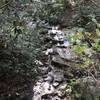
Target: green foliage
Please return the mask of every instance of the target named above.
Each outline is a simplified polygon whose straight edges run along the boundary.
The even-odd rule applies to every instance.
[[[81,56],[85,53],[86,46],[85,48],[85,46],[75,45],[73,48],[73,53],[74,51],[76,55]]]
[[[96,52],[100,52],[100,39],[95,39],[93,45],[93,50],[98,51]]]
[[[95,97],[95,100],[100,100],[100,97]]]
[[[98,36],[98,35],[93,36],[95,35],[91,32],[90,34],[90,32],[86,32],[85,29],[81,28],[76,28],[75,32],[73,33],[71,33],[67,34],[67,37],[70,42],[72,45],[72,51],[77,61],[78,60],[80,61],[81,59],[81,64],[76,64],[77,67],[81,68],[85,68],[91,66],[89,65],[93,65],[96,59],[94,60],[93,56],[96,52],[100,52],[100,40]],[[96,24],[98,27],[97,26],[98,32],[100,32],[99,29],[99,25],[97,21],[96,20],[97,24]],[[91,48],[89,45],[90,43],[92,46]]]

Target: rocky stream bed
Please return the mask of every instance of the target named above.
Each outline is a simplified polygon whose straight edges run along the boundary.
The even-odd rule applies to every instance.
[[[47,47],[43,49],[47,49],[43,51],[44,55],[48,58],[46,63],[49,63],[47,64],[49,65],[45,66],[44,62],[38,61],[35,62],[40,65],[41,65],[40,68],[41,66],[40,70],[41,69],[43,74],[42,75],[38,81],[37,80],[36,84],[33,89],[34,93],[34,95],[33,100],[66,100],[66,93],[71,91],[69,90],[71,89],[66,90],[67,85],[66,80],[67,80],[66,73],[63,72],[68,69],[71,66],[67,64],[67,60],[70,61],[71,59],[71,55],[70,50],[69,48],[70,44],[66,39],[63,32],[57,29],[57,27],[52,27],[52,29],[50,29],[49,28],[48,33],[44,33],[45,36],[44,39],[46,43],[45,45],[49,46],[49,45],[51,46],[47,48]],[[47,44],[48,43],[50,44]]]

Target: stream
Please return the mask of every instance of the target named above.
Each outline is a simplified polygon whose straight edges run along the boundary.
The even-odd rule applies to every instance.
[[[66,82],[68,77],[72,77],[73,75],[70,74],[69,70],[70,64],[67,63],[72,59],[70,58],[72,58],[69,47],[70,47],[70,43],[67,40],[65,36],[63,31],[59,30],[58,27],[51,27],[51,29],[49,29],[47,33],[42,33],[42,34],[44,37],[44,50],[42,51],[47,60],[45,61],[47,62],[36,60],[35,62],[39,67],[41,73],[42,71],[42,74],[36,82],[35,86],[33,88],[34,95],[32,100],[66,100],[69,98],[65,95],[68,94],[72,91],[70,89],[66,89],[67,85],[67,83]]]

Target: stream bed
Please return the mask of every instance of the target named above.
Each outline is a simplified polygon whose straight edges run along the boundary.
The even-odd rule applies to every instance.
[[[71,65],[67,62],[70,62],[72,58],[70,50],[70,44],[66,39],[64,32],[63,32],[56,27],[52,27],[52,28],[47,31],[49,32],[42,34],[45,35],[44,39],[45,43],[45,47],[43,51],[42,51],[44,55],[45,56],[47,57],[47,61],[46,62],[36,61],[36,65],[37,63],[40,67],[41,73],[42,71],[42,76],[40,76],[35,85],[33,88],[34,96],[33,95],[33,100],[66,100],[70,97],[66,94],[68,94],[72,91],[71,90],[66,88],[67,86],[67,78],[69,77],[73,77],[73,75],[71,75],[68,69],[70,69]]]

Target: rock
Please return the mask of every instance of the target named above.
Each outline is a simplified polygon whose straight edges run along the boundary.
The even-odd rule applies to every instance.
[[[44,40],[45,42],[49,42],[52,41],[52,43],[56,44],[56,43],[63,43],[63,40],[58,40],[58,37],[53,38],[55,37],[47,36],[45,37],[45,40]],[[57,38],[57,39],[56,39]]]
[[[90,48],[86,49],[85,50],[85,54],[89,56],[90,58],[92,56],[93,52],[94,51]]]
[[[45,82],[41,83],[35,84],[37,85],[33,88],[34,94],[33,100],[41,100],[41,97],[47,95],[53,94],[55,90],[54,87],[47,82]]]
[[[65,43],[61,45],[64,47],[69,47],[70,45],[70,43],[69,42],[65,40],[64,42]]]
[[[47,38],[46,36],[47,40],[52,40],[54,42],[63,42],[65,40],[64,33],[61,31],[53,28],[53,29],[48,31],[48,35]]]
[[[53,82],[54,79],[53,76],[48,75],[46,79],[44,80],[49,82],[51,82],[49,83]]]
[[[54,87],[47,82],[46,82],[41,86],[43,87],[42,94],[42,95],[51,94],[55,91]]]
[[[43,75],[48,73],[49,69],[50,68],[43,66],[45,67],[42,66],[37,68],[39,69],[39,70],[42,75],[43,73]]]
[[[35,64],[38,65],[43,65],[43,63],[41,61],[37,60],[35,60]]]
[[[78,90],[78,91],[83,94],[81,94],[82,98],[84,98],[86,100],[96,100],[93,98],[98,97],[100,96],[100,80],[97,80],[97,81],[93,79],[95,78],[91,77],[87,77],[85,78],[79,79],[76,85],[79,89]],[[81,92],[81,91],[82,91],[83,92]]]
[[[60,83],[64,81],[64,76],[62,72],[55,72],[54,77],[54,82],[59,82]]]
[[[67,61],[63,59],[58,55],[54,56],[52,58],[51,64],[56,67],[62,68],[66,67],[64,68],[69,67],[72,66],[68,63],[67,62]]]
[[[39,67],[42,72],[45,73],[46,73],[43,78],[42,76],[42,81],[38,82],[34,88],[33,91],[34,89],[34,96],[33,100],[68,100],[66,99],[65,98],[65,93],[67,92],[65,92],[67,85],[65,82],[65,78],[64,73],[66,67],[68,69],[70,67],[70,63],[69,65],[68,61],[71,61],[72,55],[71,57],[70,50],[68,47],[70,46],[70,44],[66,39],[63,32],[59,30],[56,29],[59,29],[54,27],[50,30],[49,30],[47,35],[46,36],[46,42],[48,42],[45,47],[44,51],[45,55],[49,55],[48,57],[50,56],[51,63],[50,63],[52,67],[53,68],[49,71],[44,67]],[[48,47],[50,48],[46,50],[48,43],[52,47]],[[68,89],[67,93],[69,91]]]
[[[54,36],[54,40],[57,41],[64,41],[64,39],[65,39],[63,34],[58,34]]]
[[[57,91],[56,93],[57,93],[59,97],[63,97],[61,96],[63,95],[61,91]]]
[[[59,41],[59,39],[57,35],[55,35],[54,40]]]
[[[87,90],[88,92],[94,96],[100,96],[100,81],[95,81],[92,77],[88,77],[86,80],[87,85],[88,83],[88,89],[90,90]],[[84,82],[84,84],[85,84],[85,83]]]
[[[61,91],[60,90],[56,91],[56,92],[58,96],[58,97],[63,98],[64,98],[65,94],[64,91]]]
[[[57,96],[54,97],[50,100],[60,100],[62,99]]]
[[[59,87],[60,90],[62,90],[66,89],[67,85],[67,83],[64,84]]]
[[[54,71],[48,73],[48,76],[52,76],[53,78],[53,82],[57,82],[60,83],[64,81],[64,77],[63,72],[58,71],[54,70],[56,71],[52,70]]]
[[[68,60],[71,60],[72,58],[71,52],[70,48],[62,48],[54,46],[52,47],[53,51],[54,54],[58,54],[61,58]],[[58,44],[59,46],[61,45],[59,44]]]
[[[45,55],[47,55],[51,53],[53,53],[53,49],[51,48],[52,49],[47,49],[45,53]]]
[[[57,88],[59,86],[59,82],[54,82],[53,85],[54,88]]]
[[[69,49],[67,48],[68,49],[64,48],[57,48],[57,52],[60,56],[62,58],[67,59],[71,59],[71,54]]]
[[[56,46],[60,48],[66,48],[70,46],[70,43],[69,42],[64,40],[65,41],[61,44],[59,43],[58,42]]]
[[[56,35],[57,34],[57,30],[49,30],[48,32],[49,36],[51,34]]]

